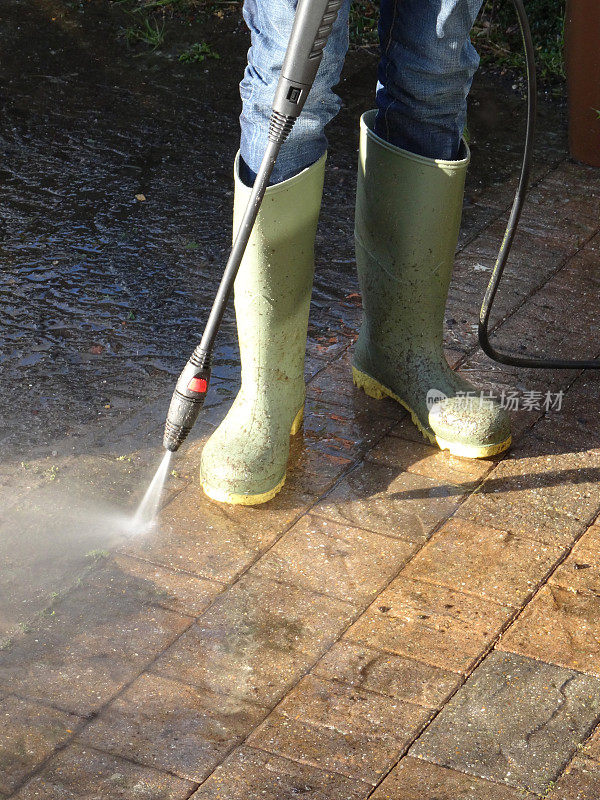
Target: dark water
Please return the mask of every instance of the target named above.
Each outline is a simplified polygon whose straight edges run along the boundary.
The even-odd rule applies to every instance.
[[[243,69],[248,41],[240,18],[235,14],[197,29],[175,29],[162,52],[129,51],[116,35],[120,23],[107,2],[85,3],[85,13],[74,3],[5,1],[0,12],[0,356],[0,445],[5,458],[22,456],[23,451],[44,453],[61,441],[76,449],[105,445],[158,428],[176,375],[198,338],[225,261],[230,237],[231,166],[237,146],[239,103],[237,85]],[[376,56],[363,51],[349,55],[341,90],[346,106],[331,128],[330,168],[319,239],[320,264],[317,273],[309,348],[312,370],[347,344],[358,321],[357,305],[346,297],[356,291],[352,253],[352,218],[358,115],[372,103]],[[475,153],[468,197],[475,200],[489,185],[502,184],[515,172],[524,104],[505,83],[483,77],[474,91],[471,124]],[[210,406],[231,398],[237,363],[234,326],[229,314],[221,339]],[[561,113],[552,103],[545,108],[542,159],[552,160],[562,145]],[[192,41],[207,39],[222,58],[192,67],[178,63],[176,54]]]

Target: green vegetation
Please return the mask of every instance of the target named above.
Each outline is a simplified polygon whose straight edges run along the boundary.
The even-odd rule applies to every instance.
[[[520,30],[514,9],[510,0],[486,0],[483,10],[473,31],[473,40],[482,58],[482,63],[513,69],[523,70],[524,60]],[[531,0],[526,5],[533,36],[539,77],[544,81],[552,83],[565,78],[563,55],[564,35],[564,21],[566,0]]]
[[[150,16],[141,16],[139,24],[134,24],[123,29],[123,36],[128,44],[142,43],[150,47],[154,50],[158,48],[164,41],[166,23]]]
[[[377,23],[378,25],[378,11],[379,3],[368,0],[356,0],[351,4],[350,19],[350,37],[352,44],[362,46],[371,44],[377,46],[378,42]]]
[[[47,469],[43,473],[48,480],[53,481],[57,479],[58,473],[58,467],[55,465],[53,465]]]
[[[197,42],[193,44],[179,56],[179,61],[186,63],[200,63],[204,61],[208,58],[215,59],[219,59],[220,57],[218,53],[212,49],[210,45],[205,42]]]

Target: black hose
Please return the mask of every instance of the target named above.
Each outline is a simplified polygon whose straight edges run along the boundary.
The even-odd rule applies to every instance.
[[[517,14],[524,45],[527,77],[527,127],[521,171],[516,193],[502,243],[485,293],[480,312],[478,331],[479,342],[484,352],[491,358],[500,363],[519,367],[549,369],[600,369],[600,359],[587,360],[537,359],[501,352],[495,349],[489,341],[489,321],[494,301],[514,239],[527,191],[533,154],[535,123],[537,100],[537,86],[534,47],[528,18],[522,0],[512,0]]]

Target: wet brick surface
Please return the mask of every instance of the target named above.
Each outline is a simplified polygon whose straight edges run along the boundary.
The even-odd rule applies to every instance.
[[[461,678],[454,673],[447,671],[407,658],[349,642],[344,640],[336,643],[317,664],[313,669],[313,673],[354,686],[421,705],[427,708],[435,708],[441,705],[459,684]]]
[[[438,523],[447,517],[457,508],[465,489],[418,475],[389,468],[374,463],[365,463],[342,479],[328,496],[314,507],[314,513],[329,519],[376,532],[417,542],[424,540]]]
[[[145,674],[137,680],[118,698],[103,711],[100,717],[87,728],[82,737],[85,744],[110,753],[123,756],[138,763],[157,768],[190,780],[200,782],[218,765],[234,746],[243,740],[267,714],[267,709],[232,697],[190,687],[158,676]]]
[[[297,686],[249,738],[249,743],[268,751],[369,782],[375,784],[400,755],[430,716],[427,710],[417,705],[310,676],[301,681]]]
[[[138,559],[120,555],[116,555],[108,564],[95,572],[89,579],[89,583],[101,590],[108,589],[146,604],[160,606],[188,616],[199,616],[223,589],[223,585],[185,572],[172,570]]]
[[[600,787],[600,763],[584,758],[575,758],[569,768],[568,772],[560,778],[550,796],[554,800],[592,800],[597,797]]]
[[[365,605],[387,585],[413,553],[415,548],[412,543],[337,523],[308,514],[281,538],[276,545],[258,563],[255,571],[265,577],[361,605]]]
[[[161,608],[142,605],[125,595],[81,587],[60,604],[52,616],[43,616],[36,627],[10,647],[0,653],[0,688],[6,692],[13,692],[30,699],[37,699],[74,713],[86,715],[96,711],[183,632],[192,623],[191,619]]]
[[[405,577],[454,589],[464,593],[478,595],[505,605],[520,606],[549,572],[563,551],[559,548],[491,528],[481,527],[460,519],[450,519],[422,549],[403,572]]]
[[[192,783],[177,778],[168,774],[134,764],[128,761],[74,745],[62,752],[38,775],[34,777],[14,796],[20,800],[76,800],[80,798],[102,798],[106,800],[127,800],[133,796],[144,800],[187,800],[194,787]]]
[[[500,785],[451,769],[419,759],[406,756],[381,784],[372,796],[372,800],[421,800],[425,798],[439,800],[534,800],[534,795]]]
[[[600,597],[590,593],[578,593],[552,584],[543,587],[503,639],[500,646],[506,650],[519,653],[583,672],[600,676]]]
[[[600,714],[600,682],[588,676],[521,656],[495,652],[484,661],[439,715],[412,749],[411,754],[436,763],[495,781],[526,788],[543,794],[556,779],[577,748],[588,736]]]
[[[600,596],[600,525],[590,527],[577,543],[569,556],[553,574],[550,579],[551,584],[565,588],[577,593]]]
[[[466,672],[485,651],[514,612],[510,608],[446,588],[407,579],[401,576],[388,587],[349,630],[344,638],[393,653],[422,661],[430,665],[457,672]]]
[[[131,537],[128,520],[160,458],[161,431],[175,376],[196,343],[230,243],[231,161],[238,144],[238,81],[222,80],[222,65],[241,75],[247,47],[237,11],[183,26],[156,51],[125,49],[116,32],[132,21],[99,4],[52,7],[9,0],[3,9],[0,76],[7,89],[0,121],[4,176],[1,209],[0,336],[3,463],[0,467],[0,797],[24,800],[416,800],[595,800],[600,796],[600,526],[599,374],[513,368],[492,362],[477,349],[478,308],[504,231],[520,158],[522,98],[488,73],[476,78],[469,115],[472,151],[459,247],[446,310],[444,341],[449,364],[477,386],[522,399],[512,414],[512,452],[478,462],[456,458],[427,444],[398,403],[373,400],[352,385],[351,361],[362,313],[352,245],[357,123],[376,80],[376,54],[362,49],[350,52],[339,89],[344,104],[332,127],[308,338],[306,415],[303,431],[293,439],[285,488],[259,508],[223,506],[204,498],[197,480],[203,442],[222,419],[239,383],[239,354],[231,308],[224,318],[208,401],[198,425],[172,464],[156,528]],[[563,106],[543,98],[531,190],[492,319],[500,347],[522,354],[595,357],[597,344],[600,241],[599,171],[568,160]],[[201,69],[178,62],[180,37],[217,42],[221,61],[207,60]],[[564,392],[561,409],[542,407],[546,393]]]
[[[14,697],[9,696],[0,700],[0,792],[10,793],[58,748],[69,740],[83,721],[76,716]]]
[[[372,787],[362,781],[349,779],[339,774],[284,758],[249,747],[243,747],[236,750],[211,776],[202,786],[194,796],[195,800],[244,800],[251,798],[263,800],[281,800],[298,796],[310,800],[365,800]]]
[[[495,465],[494,461],[485,459],[464,459],[439,450],[439,448],[420,442],[408,441],[394,434],[400,432],[401,428],[396,428],[368,453],[367,460],[376,462],[392,468],[396,468],[434,480],[460,486],[475,487]]]
[[[157,660],[154,670],[163,675],[218,692],[229,693],[263,705],[271,705],[297,681],[307,669],[339,636],[357,614],[356,608],[348,603],[254,576],[247,576],[219,599],[206,614]]]

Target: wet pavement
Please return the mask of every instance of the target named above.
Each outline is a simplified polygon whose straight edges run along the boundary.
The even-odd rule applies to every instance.
[[[361,316],[351,241],[358,115],[370,105],[377,58],[365,49],[349,54],[341,87],[345,107],[330,128],[330,157],[319,237],[307,361],[308,397],[303,435],[295,439],[286,488],[259,509],[220,506],[202,496],[196,475],[202,444],[235,395],[239,365],[231,312],[223,329],[208,407],[189,445],[173,463],[158,527],[132,538],[127,523],[160,460],[160,433],[174,379],[195,344],[227,254],[232,194],[231,167],[237,144],[238,81],[248,41],[237,13],[195,27],[177,26],[160,52],[128,51],[115,35],[121,20],[115,7],[7,0],[0,11],[0,259],[0,439],[3,457],[0,467],[0,798],[139,798],[373,800],[594,800],[600,793],[600,619],[598,377],[592,373],[517,370],[492,363],[476,348],[478,306],[499,245],[518,168],[524,103],[503,77],[481,74],[473,91],[469,124],[473,154],[459,250],[446,316],[447,359],[476,383],[531,399],[512,413],[516,444],[506,457],[471,463],[429,447],[393,402],[371,400],[352,387],[348,360]],[[563,104],[543,100],[533,185],[494,320],[502,346],[523,353],[598,356],[597,266],[600,255],[600,173],[567,159]],[[199,38],[207,40],[222,58],[191,66],[178,62],[179,51]],[[562,393],[562,409],[543,409],[547,392]]]

